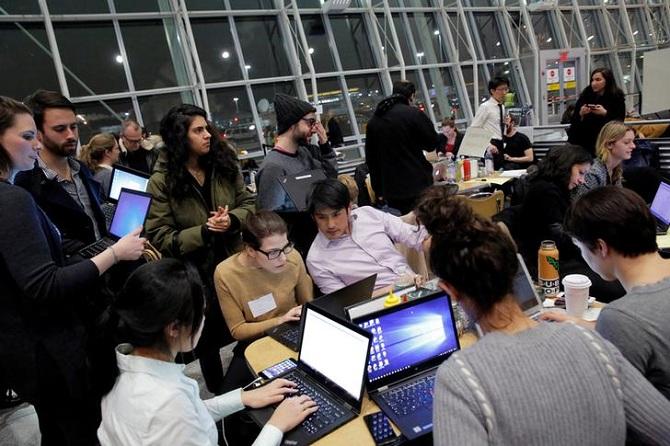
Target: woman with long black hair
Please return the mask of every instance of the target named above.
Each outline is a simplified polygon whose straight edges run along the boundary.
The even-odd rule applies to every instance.
[[[163,156],[149,182],[148,190],[154,197],[146,224],[147,234],[150,240],[164,255],[191,261],[198,269],[208,290],[208,304],[207,321],[199,347],[196,351],[208,389],[217,395],[223,392],[223,370],[219,355],[219,348],[232,340],[222,316],[213,290],[212,279],[215,266],[221,261],[241,249],[240,231],[250,213],[255,212],[255,202],[253,197],[246,189],[235,153],[226,143],[219,138],[216,130],[207,120],[206,112],[198,106],[185,104],[171,108],[160,123],[160,132],[166,146]]]

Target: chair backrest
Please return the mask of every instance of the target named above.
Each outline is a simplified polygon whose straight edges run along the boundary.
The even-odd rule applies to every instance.
[[[372,203],[376,203],[376,196],[375,192],[372,187],[371,181],[370,174],[367,174],[365,179],[365,183],[368,194],[370,199]]]
[[[504,204],[504,194],[500,189],[493,192],[484,192],[471,195],[466,197],[467,203],[471,206],[475,213],[486,218],[491,218],[503,210]]]

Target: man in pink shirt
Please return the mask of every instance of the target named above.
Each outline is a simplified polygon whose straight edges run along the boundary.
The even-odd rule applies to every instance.
[[[406,224],[399,218],[368,206],[352,209],[347,188],[336,180],[328,179],[315,183],[310,200],[309,212],[316,222],[319,232],[311,246],[306,261],[308,269],[315,283],[323,293],[329,293],[376,273],[377,277],[375,290],[390,286],[405,274],[414,274],[407,262],[406,258],[395,249],[395,244],[399,243],[422,252],[424,242],[428,235],[423,226]]]

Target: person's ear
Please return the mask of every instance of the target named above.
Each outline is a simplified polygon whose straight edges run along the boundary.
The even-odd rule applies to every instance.
[[[609,255],[610,251],[609,252],[609,247],[605,241],[601,239],[597,239],[596,241],[596,245],[594,249],[595,253],[601,258],[605,258]]]
[[[452,301],[457,302],[460,300],[460,295],[456,289],[450,284],[440,279],[438,282],[438,286],[444,291],[451,297]]]
[[[180,331],[180,327],[179,322],[175,320],[166,326],[164,330],[165,335],[167,340],[175,341],[179,337]]]

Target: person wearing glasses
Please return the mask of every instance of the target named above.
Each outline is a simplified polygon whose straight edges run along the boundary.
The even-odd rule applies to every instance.
[[[274,99],[277,122],[277,135],[274,148],[267,154],[256,177],[256,181],[258,193],[257,200],[257,208],[285,212],[294,212],[298,210],[278,181],[289,175],[293,175],[312,170],[322,170],[328,178],[337,178],[337,164],[336,155],[328,141],[326,131],[316,116],[316,108],[311,104],[284,94],[277,94]],[[309,144],[309,140],[315,133],[318,137],[318,146]]]
[[[489,99],[480,105],[471,124],[471,127],[482,128],[491,134],[490,144],[487,149],[494,157],[495,169],[501,168],[504,161],[503,156],[504,143],[503,138],[506,132],[505,117],[506,114],[504,105],[505,97],[509,91],[509,79],[502,77],[494,77],[489,82],[488,87],[490,95]]]
[[[120,161],[123,165],[148,174],[152,173],[155,164],[158,157],[158,151],[152,148],[147,150],[143,144],[144,140],[142,133],[142,129],[136,121],[129,119],[122,122],[119,143],[122,153]]]
[[[243,250],[220,263],[214,272],[214,282],[220,306],[227,324],[233,337],[239,341],[234,350],[234,356],[226,375],[225,383],[226,391],[245,385],[252,379],[244,357],[244,350],[250,341],[263,335],[265,331],[286,322],[299,320],[303,303],[313,300],[313,286],[302,259],[287,237],[287,226],[281,217],[272,211],[262,211],[248,216],[242,238],[245,246]]]

